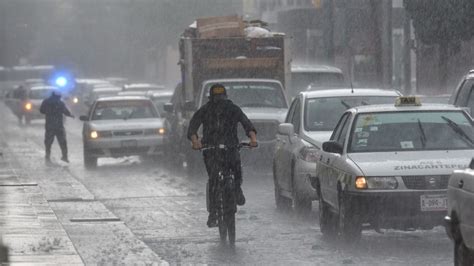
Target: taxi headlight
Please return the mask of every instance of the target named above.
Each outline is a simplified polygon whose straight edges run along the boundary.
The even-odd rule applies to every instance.
[[[164,128],[151,128],[149,129],[145,129],[144,132],[145,135],[157,135],[155,134],[161,135],[165,135],[166,133],[166,129]]]
[[[80,100],[76,97],[73,97],[73,103],[76,103],[76,105],[79,101]]]
[[[100,136],[99,135],[97,131],[91,131],[90,134],[90,138],[92,139],[96,139]]]
[[[387,176],[389,177],[366,177],[368,190],[369,189],[397,189],[398,187],[398,183],[395,177]]]
[[[164,135],[166,132],[165,128],[159,128],[158,131],[159,136],[160,135]]]

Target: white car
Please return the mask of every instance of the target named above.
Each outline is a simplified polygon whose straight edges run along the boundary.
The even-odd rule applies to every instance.
[[[396,98],[401,95],[398,91],[375,89],[331,89],[325,90],[301,92],[293,101],[284,123],[280,124],[278,132],[273,164],[273,171],[275,190],[275,199],[277,208],[282,209],[290,207],[292,202],[296,210],[307,212],[311,210],[311,201],[318,199],[316,191],[310,183],[315,181],[315,174],[317,154],[323,142],[328,140],[340,116],[349,108],[360,105],[389,103],[393,103]]]
[[[447,210],[447,189],[449,177],[453,170],[466,168],[474,153],[474,131],[472,119],[465,110],[451,105],[427,104],[422,106],[414,97],[400,97],[395,105],[362,106],[349,109],[342,116],[334,130],[329,141],[323,143],[321,154],[318,159],[316,174],[318,181],[317,190],[320,198],[319,217],[321,232],[328,235],[338,234],[350,241],[360,238],[362,228],[368,226],[375,229],[390,228],[404,230],[429,229],[442,224]]]
[[[48,98],[52,93],[54,91],[58,91],[58,88],[51,86],[40,85],[42,86],[34,86],[28,89],[27,95],[27,99],[19,102],[24,113],[25,118],[25,122],[28,124],[31,120],[40,119],[45,119],[44,115],[40,113],[40,107],[44,99]]]
[[[150,99],[145,97],[121,96],[114,97],[98,98],[92,106],[88,116],[81,116],[80,118],[84,123],[83,129],[84,163],[86,168],[91,168],[96,167],[98,158],[103,157],[119,157],[133,155],[137,155],[154,156],[163,154],[167,140],[168,127],[165,119],[161,117],[154,104]]]
[[[454,252],[454,265],[474,265],[474,210],[472,206],[474,206],[474,157],[470,164],[469,168],[462,170],[457,170],[451,175],[448,186],[448,216],[445,217],[446,227],[446,231],[449,237],[453,240],[455,245]]]
[[[166,90],[165,86],[156,84],[142,83],[134,83],[132,84],[127,84],[123,86],[123,91],[155,91]]]

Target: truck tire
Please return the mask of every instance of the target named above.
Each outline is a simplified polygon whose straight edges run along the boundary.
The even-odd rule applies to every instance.
[[[470,266],[474,265],[474,255],[465,245],[463,240],[462,239],[459,241],[455,241],[454,250],[454,265],[457,266]]]
[[[280,191],[280,187],[277,180],[275,169],[274,165],[273,167],[273,171],[274,187],[274,193],[276,206],[277,210],[282,211],[288,211],[290,208],[291,210],[291,200],[281,195]]]
[[[349,243],[353,242],[357,242],[361,237],[362,225],[358,216],[351,207],[346,195],[340,191],[339,196],[339,205],[338,222],[337,222],[339,234],[345,242]]]
[[[312,204],[312,200],[304,196],[298,194],[297,187],[294,176],[294,172],[292,170],[292,193],[294,209],[300,214],[305,215],[310,213],[311,212]]]
[[[86,169],[93,169],[97,167],[97,163],[98,159],[99,158],[91,156],[89,152],[88,152],[86,148],[84,148],[83,153],[83,155],[84,165]]]
[[[332,238],[336,235],[336,228],[335,224],[334,213],[332,213],[328,204],[321,198],[320,197],[319,204],[319,220],[320,230],[323,235]]]

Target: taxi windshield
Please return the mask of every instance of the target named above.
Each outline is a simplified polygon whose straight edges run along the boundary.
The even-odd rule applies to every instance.
[[[349,143],[348,152],[369,152],[392,151],[447,150],[474,149],[474,133],[473,124],[470,118],[460,111],[407,111],[405,112],[394,112],[366,113],[357,115],[352,130]]]
[[[35,90],[30,90],[29,95],[29,99],[33,99],[37,100],[44,99],[48,98],[51,94],[52,93],[52,89],[37,89]]]
[[[357,106],[372,104],[380,104],[393,103],[395,96],[349,96],[347,97],[335,97],[313,98],[308,98],[306,101],[304,113],[305,114],[304,123],[305,130],[310,131],[332,131],[336,125],[340,116],[348,109]]]
[[[98,102],[93,112],[92,116],[92,120],[116,120],[121,119],[125,120],[132,119],[142,119],[159,117],[154,108],[152,108],[152,103],[149,101],[104,101],[102,102]]]

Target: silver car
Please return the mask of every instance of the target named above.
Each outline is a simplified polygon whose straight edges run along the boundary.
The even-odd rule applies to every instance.
[[[167,123],[159,114],[154,104],[149,98],[135,96],[117,96],[113,97],[100,98],[93,103],[88,116],[81,116],[80,119],[85,122],[83,128],[84,160],[85,168],[91,168],[96,167],[98,158],[103,157],[119,157],[133,155],[140,155],[153,156],[163,154],[167,137],[168,129]]]
[[[372,104],[393,103],[396,97],[401,95],[398,91],[375,89],[333,89],[301,92],[293,101],[284,123],[280,124],[277,136],[277,143],[273,163],[276,206],[280,209],[290,207],[292,202],[296,210],[307,212],[311,210],[311,201],[318,199],[316,191],[310,183],[315,181],[315,174],[317,154],[323,142],[328,140],[339,118],[346,109],[354,106]]]
[[[453,170],[466,168],[474,153],[474,131],[472,119],[465,110],[450,105],[422,104],[418,103],[415,98],[400,97],[396,105],[384,105],[362,106],[349,109],[341,117],[331,136],[330,141],[323,143],[316,170],[318,181],[317,189],[320,197],[319,212],[321,233],[330,235],[336,233],[350,241],[360,238],[362,228],[368,226],[376,230],[386,228],[405,230],[422,229],[429,229],[442,224],[447,210],[447,189],[449,176]]]
[[[448,216],[445,217],[446,227],[446,231],[449,237],[453,240],[455,245],[454,252],[454,265],[474,265],[474,209],[471,207],[474,206],[474,157],[470,164],[469,168],[462,170],[457,170],[450,176],[448,187]]]

